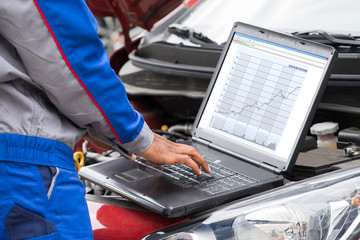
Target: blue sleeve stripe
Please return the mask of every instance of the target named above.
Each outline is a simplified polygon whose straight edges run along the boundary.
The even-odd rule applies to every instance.
[[[83,0],[33,0],[46,25],[56,44],[65,62],[74,76],[81,85],[97,107],[101,113],[116,137],[121,143],[125,143],[133,141],[141,131],[144,121],[141,115],[132,108],[127,98],[125,88],[113,70],[110,66],[107,54],[104,49],[100,40],[97,35],[97,23]],[[117,134],[121,132],[121,137]]]

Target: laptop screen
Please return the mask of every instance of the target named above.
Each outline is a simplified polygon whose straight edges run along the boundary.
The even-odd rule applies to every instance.
[[[237,32],[233,32],[232,38],[223,57],[210,87],[207,93],[206,102],[202,107],[202,113],[196,128],[210,141],[232,151],[251,158],[271,156],[274,165],[285,166],[290,159],[315,100],[323,80],[324,71],[327,67],[328,58],[326,57],[307,52],[259,38],[253,37]],[[280,43],[287,40],[281,38]],[[265,161],[263,158],[258,161]]]

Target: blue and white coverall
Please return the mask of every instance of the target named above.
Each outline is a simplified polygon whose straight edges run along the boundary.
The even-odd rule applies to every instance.
[[[110,67],[108,57],[97,35],[97,23],[83,0],[0,0],[0,239],[92,239],[92,233],[84,193],[84,188],[76,173],[72,157],[72,150],[75,144],[88,131],[93,135],[114,146],[120,146],[132,153],[142,153],[152,145],[153,134],[140,114],[133,109],[127,99],[124,87],[114,71]]]

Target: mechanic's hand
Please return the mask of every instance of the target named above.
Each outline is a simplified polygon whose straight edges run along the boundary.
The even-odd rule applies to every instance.
[[[143,153],[138,155],[148,160],[150,164],[156,165],[167,164],[165,165],[180,164],[185,164],[194,170],[194,174],[201,175],[200,168],[207,173],[210,173],[211,171],[206,161],[197,150],[193,147],[185,144],[181,144],[170,141],[159,135],[154,133],[154,140],[152,144],[148,150]]]

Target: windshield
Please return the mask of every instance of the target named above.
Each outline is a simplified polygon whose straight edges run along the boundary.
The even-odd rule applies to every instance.
[[[293,32],[317,30],[323,30],[329,33],[338,33],[355,36],[360,36],[360,18],[358,17],[360,6],[360,1],[354,0],[321,0],[317,1],[311,0],[292,1],[286,0],[258,0],[254,1],[232,0],[223,1],[213,0],[203,0],[193,11],[178,22],[180,28],[185,27],[190,28],[197,32],[201,32],[212,40],[219,44],[225,42],[234,22],[239,21],[279,31],[292,33]],[[177,43],[184,40],[173,34],[167,39],[168,42]]]

